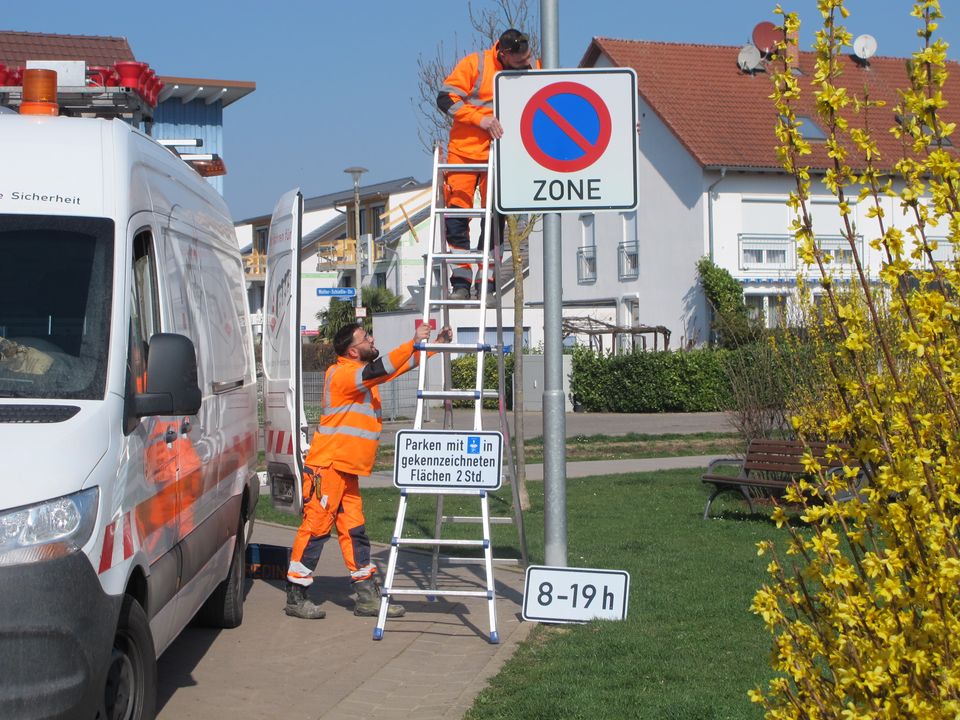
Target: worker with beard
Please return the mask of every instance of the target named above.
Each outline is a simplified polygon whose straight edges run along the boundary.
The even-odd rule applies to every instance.
[[[376,567],[371,561],[369,539],[366,532],[358,477],[371,475],[382,427],[381,404],[378,387],[417,367],[420,357],[414,346],[429,339],[430,327],[425,322],[416,328],[414,338],[381,357],[372,336],[360,326],[349,325],[336,332],[333,345],[338,358],[325,374],[321,417],[305,460],[303,484],[303,519],[294,541],[287,576],[285,614],[298,618],[319,619],[326,613],[306,596],[323,547],[335,524],[339,543],[357,598],[354,615],[375,616],[379,613],[381,591]],[[433,342],[446,343],[453,337],[450,327],[443,327]],[[387,617],[400,617],[405,611],[402,606],[391,603]]]

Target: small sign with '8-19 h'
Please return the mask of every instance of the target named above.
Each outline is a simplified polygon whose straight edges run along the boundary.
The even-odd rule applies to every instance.
[[[584,622],[596,619],[611,620],[625,620],[627,615],[630,577],[627,571],[595,569],[540,566],[528,566],[526,573],[522,616],[525,620],[557,623]]]

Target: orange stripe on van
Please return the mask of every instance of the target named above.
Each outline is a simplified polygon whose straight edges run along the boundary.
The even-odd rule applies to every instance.
[[[115,527],[115,523],[111,523],[106,526],[98,574],[102,573],[109,569],[112,565]]]
[[[132,521],[131,513],[129,512],[122,517],[123,527],[123,556],[124,560],[129,559],[133,554]]]

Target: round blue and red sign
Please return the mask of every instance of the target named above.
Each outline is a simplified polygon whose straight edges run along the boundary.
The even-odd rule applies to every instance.
[[[594,90],[579,83],[564,81],[543,87],[530,98],[522,113],[520,127],[522,143],[532,159],[545,168],[557,172],[575,172],[585,169],[597,161],[607,149],[611,136],[611,123],[610,112],[602,99]]]

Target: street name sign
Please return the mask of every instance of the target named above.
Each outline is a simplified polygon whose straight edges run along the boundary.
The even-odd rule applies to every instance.
[[[499,488],[501,483],[501,461],[503,440],[500,432],[482,431],[431,430],[401,430],[396,434],[395,451],[394,485],[399,488],[416,488],[473,489],[494,490]]]
[[[495,113],[504,129],[504,136],[495,143],[495,181],[497,208],[504,213],[610,210],[629,211],[637,208],[637,85],[635,72],[630,67],[555,71],[511,71],[498,73],[495,78]]]
[[[543,566],[532,565],[526,569],[522,616],[525,620],[558,623],[587,622],[594,619],[611,620],[624,620],[627,616],[630,577],[627,571]]]
[[[323,297],[337,297],[352,298],[356,296],[356,289],[353,287],[318,287],[316,290],[316,295]]]

